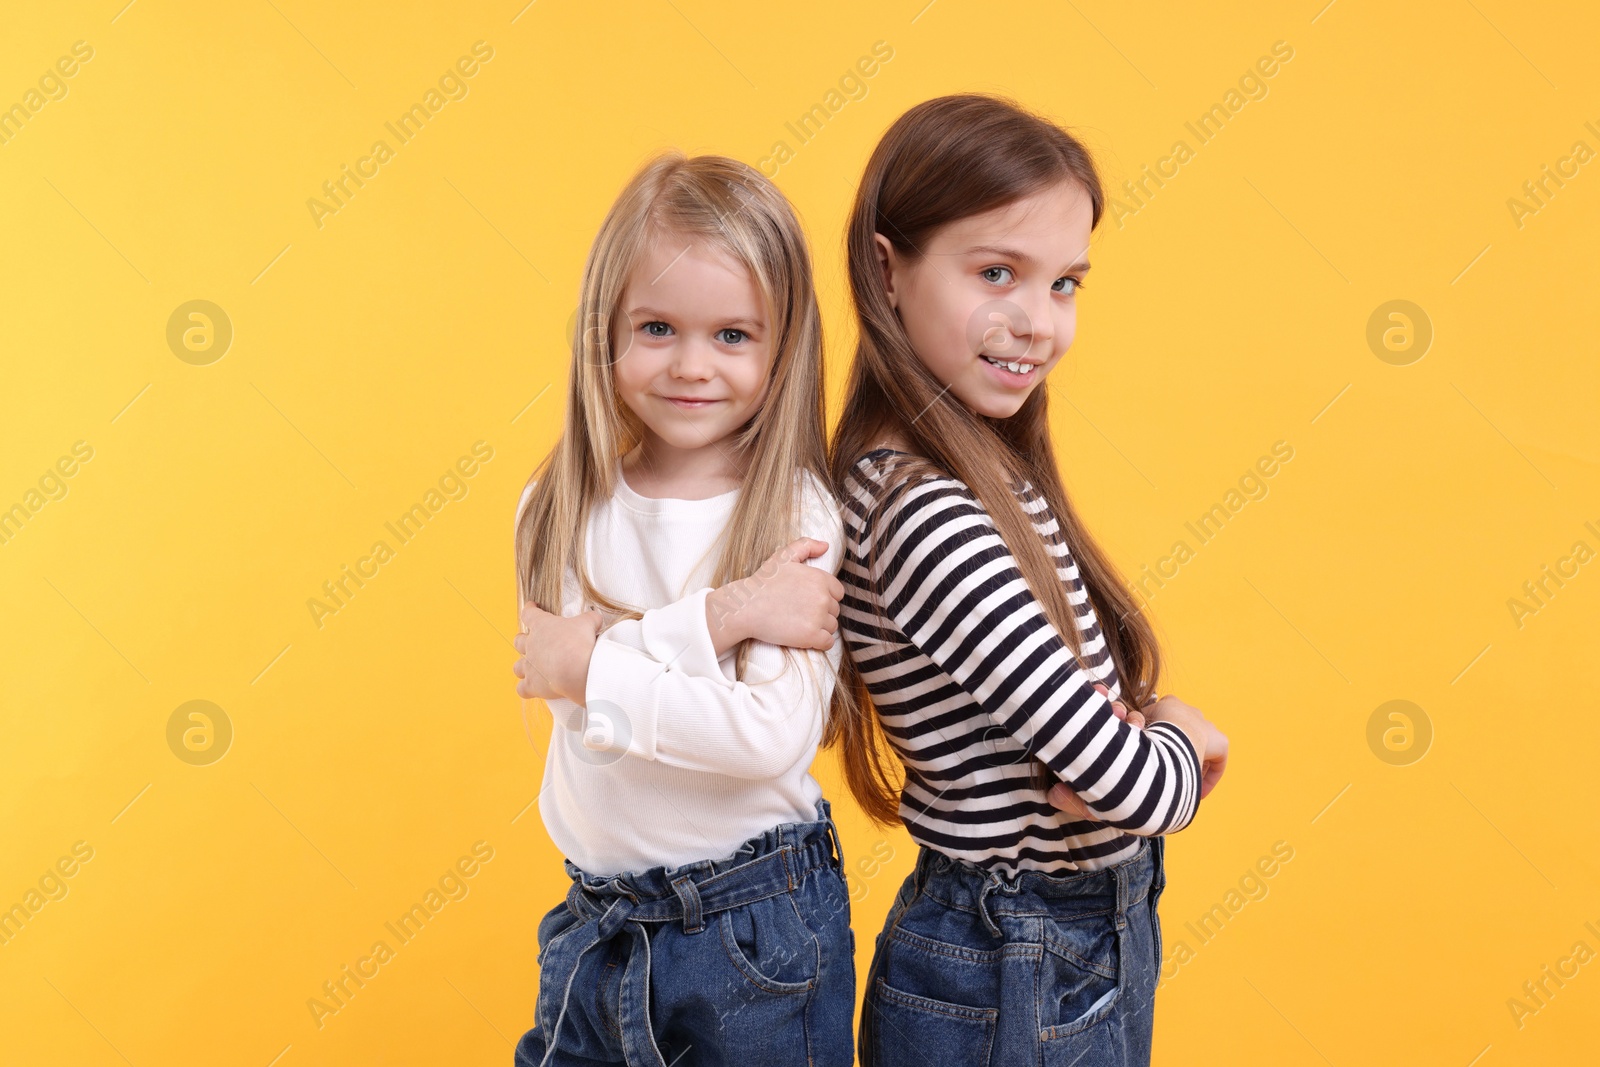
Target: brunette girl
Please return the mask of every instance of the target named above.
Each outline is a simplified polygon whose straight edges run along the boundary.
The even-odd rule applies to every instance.
[[[1164,883],[1162,835],[1184,828],[1226,764],[1227,739],[1197,711],[1173,697],[1154,698],[1160,658],[1150,625],[1073,507],[1059,474],[1049,428],[1046,379],[1072,341],[1091,237],[1105,200],[1088,152],[1059,126],[996,96],[956,95],[920,103],[893,124],[873,153],[857,194],[848,232],[849,273],[860,342],[831,456],[831,474],[845,509],[847,540],[841,620],[849,651],[846,679],[875,715],[900,767],[869,736],[846,752],[849,783],[868,812],[883,822],[903,821],[920,851],[888,915],[869,972],[859,1042],[863,1063],[876,1065],[1147,1064],[1161,935],[1155,908]]]

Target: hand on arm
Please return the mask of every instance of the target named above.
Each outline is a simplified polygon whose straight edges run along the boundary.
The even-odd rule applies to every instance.
[[[1041,760],[1082,800],[1091,817],[1137,835],[1166,834],[1187,825],[1197,806],[1201,777],[1196,748],[1174,723],[1148,723],[1145,730],[1121,717],[1077,662],[1036,601],[1013,556],[978,500],[959,482],[943,479],[911,488],[876,523],[881,557],[873,577],[881,605],[906,638],[959,684],[1024,749]]]
[[[589,657],[594,656],[595,642],[600,634],[600,612],[590,611],[565,617],[552,614],[529,600],[522,608],[523,631],[510,641],[522,655],[509,671],[523,680],[517,682],[517,696],[536,697],[545,701],[562,696],[578,705],[584,703],[584,678],[589,677]]]
[[[1092,812],[1075,791],[1064,783],[1057,782],[1047,793],[1047,801],[1066,814],[1080,821],[1099,821],[1098,816]],[[1118,719],[1142,729],[1145,724],[1144,715],[1138,710],[1130,711],[1122,701],[1116,699],[1112,704],[1113,712]],[[1110,690],[1103,683],[1095,682],[1093,689],[1103,697],[1109,698]]]
[[[642,618],[621,620],[605,630],[587,651],[579,649],[585,678],[580,686],[558,679],[553,683],[585,707],[604,707],[606,714],[626,721],[616,744],[631,756],[683,768],[747,779],[775,778],[814,753],[844,649],[837,637],[837,602],[844,588],[834,576],[843,556],[843,528],[837,504],[818,495],[809,502],[800,530],[805,536],[773,554],[744,585],[730,583],[738,597],[703,587],[670,604],[645,611]],[[754,638],[743,678],[736,679],[722,655],[744,638]]]
[[[833,573],[805,562],[829,551],[828,542],[802,537],[775,552],[751,575],[715,589],[706,597],[706,617],[714,648],[719,656],[748,637],[774,645],[825,651],[832,647],[838,628],[839,605],[845,592],[842,584]]]
[[[1168,694],[1142,709],[1129,711],[1121,701],[1113,701],[1113,709],[1118,718],[1143,729],[1147,722],[1163,721],[1172,723],[1182,729],[1194,748],[1202,766],[1202,782],[1199,795],[1202,799],[1210,793],[1225,771],[1228,755],[1228,739],[1216,726],[1205,719],[1202,712]],[[1050,789],[1047,798],[1052,805],[1079,820],[1099,821],[1097,817],[1072,789],[1063,783],[1058,783]],[[1109,689],[1097,682],[1094,688],[1104,696],[1109,696]]]
[[[602,619],[598,612],[590,611],[571,617],[564,617],[542,610],[534,601],[526,601],[520,610],[522,630],[512,641],[519,656],[513,666],[513,673],[519,680],[515,690],[520,697],[548,700],[562,698],[582,704],[585,677]],[[537,484],[531,478],[520,495],[513,524],[514,534]]]
[[[520,697],[545,699],[562,698],[583,704],[585,683],[602,619],[599,612],[592,610],[570,617],[557,616],[529,601],[523,607],[521,617],[524,630],[513,639],[514,648],[522,655],[514,664],[513,673],[521,680],[515,688]]]
[[[705,616],[714,651],[719,656],[749,637],[780,646],[826,651],[834,645],[843,586],[832,573],[804,562],[829,551],[828,542],[802,537],[775,552],[754,574],[711,591],[705,596]],[[512,669],[520,681],[516,691],[524,698],[563,698],[581,705],[585,703],[585,686],[602,616],[593,610],[569,617],[556,616],[528,601],[522,611],[523,631],[512,640],[521,655]]]
[[[1169,694],[1144,708],[1144,718],[1150,722],[1168,722],[1182,730],[1189,739],[1202,765],[1203,773],[1200,795],[1203,799],[1214,788],[1226,769],[1229,746],[1228,738],[1197,709]]]

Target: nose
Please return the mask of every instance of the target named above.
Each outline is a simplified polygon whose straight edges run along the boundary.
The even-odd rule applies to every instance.
[[[987,313],[988,326],[983,333],[984,348],[993,356],[1003,359],[1025,358],[1047,360],[1053,355],[1056,309],[1052,301],[1052,295],[1047,289],[1042,293],[1017,291]]]
[[[1048,359],[1052,354],[1052,346],[1055,336],[1053,293],[1046,287],[1042,291],[1020,294],[1019,304],[1022,308],[1026,317],[1021,326],[1026,332],[1018,334],[1019,339],[1027,344],[1026,354],[1032,357],[1041,357]]]
[[[705,380],[711,377],[712,363],[712,355],[708,346],[696,340],[687,338],[673,348],[673,353],[669,363],[669,373],[674,379],[693,380]]]

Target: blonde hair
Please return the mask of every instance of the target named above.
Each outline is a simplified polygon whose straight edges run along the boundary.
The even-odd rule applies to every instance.
[[[764,404],[732,438],[733,456],[745,471],[712,580],[718,586],[753,574],[773,552],[798,537],[801,486],[806,471],[827,487],[823,339],[809,252],[800,222],[783,194],[753,167],[726,157],[668,151],[647,162],[625,186],[603,221],[585,263],[572,346],[564,433],[530,479],[534,492],[515,529],[515,549],[519,598],[561,615],[564,576],[574,571],[583,602],[617,619],[642,617],[638,608],[610,600],[593,587],[584,554],[585,532],[593,505],[610,497],[619,459],[643,438],[643,425],[617,395],[613,367],[626,353],[617,346],[633,329],[621,302],[630,276],[653,242],[667,236],[700,241],[725,252],[749,269],[766,301],[773,355]],[[831,712],[846,698],[836,686],[824,742],[831,743],[841,716]],[[737,676],[743,677],[752,642],[745,640],[736,651]]]

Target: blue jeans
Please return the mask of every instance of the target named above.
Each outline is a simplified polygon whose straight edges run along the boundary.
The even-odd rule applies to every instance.
[[[572,885],[565,900],[539,922],[539,987],[535,1027],[524,1034],[515,1051],[516,1066],[624,1064],[634,1067],[849,1067],[853,1063],[854,943],[840,849],[828,802],[822,799],[816,822],[783,824],[752,838],[727,858],[600,878],[564,861]]]
[[[889,912],[868,975],[859,1041],[862,1063],[871,1067],[927,1067],[931,1064],[1064,1067],[1147,1065],[1150,1061],[1154,994],[1160,962],[1160,928],[1155,906],[1164,886],[1164,838],[1152,837],[1130,859],[1105,869],[1057,875],[1026,871],[1009,878],[923,848]]]

